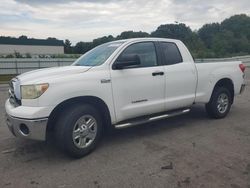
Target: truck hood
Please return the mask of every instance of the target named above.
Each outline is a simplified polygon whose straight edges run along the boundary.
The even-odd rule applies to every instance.
[[[87,71],[92,67],[86,66],[67,66],[63,67],[57,67],[40,69],[32,71],[22,74],[18,76],[17,77],[23,86],[24,83],[25,84],[34,84],[39,83],[59,77],[80,73],[82,73]]]

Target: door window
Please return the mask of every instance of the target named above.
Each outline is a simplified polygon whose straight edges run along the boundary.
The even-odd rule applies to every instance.
[[[137,55],[140,57],[140,61],[141,63],[136,67],[148,67],[157,66],[157,58],[155,48],[155,46],[153,42],[141,42],[139,43],[133,44],[128,47],[124,50],[120,56],[133,55]]]
[[[164,64],[169,65],[171,65],[183,62],[183,60],[179,50],[175,43],[167,42],[161,42],[161,46],[163,51],[164,57],[165,59]]]

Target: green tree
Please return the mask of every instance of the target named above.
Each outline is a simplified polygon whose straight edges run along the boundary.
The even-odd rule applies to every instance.
[[[219,23],[214,23],[210,24],[206,24],[201,27],[198,31],[198,35],[200,38],[204,43],[206,47],[210,49],[212,45],[212,40],[215,35],[220,32],[221,32],[221,27]]]
[[[241,14],[239,15],[235,15],[229,18],[224,20],[221,24],[221,27],[225,30],[227,30],[233,32],[235,37],[237,37],[246,36],[249,41],[250,39],[250,17],[245,14]]]
[[[59,40],[57,38],[53,37],[48,37],[47,40]]]
[[[151,33],[151,36],[154,37],[169,38],[182,40],[183,42],[187,42],[192,36],[193,32],[192,31],[189,27],[182,23],[178,23],[180,24],[170,24],[160,25],[157,29],[157,30]]]
[[[240,14],[242,15],[236,15],[224,20],[220,25],[219,23],[205,24],[200,30],[199,28],[198,34],[201,39],[204,43],[208,50],[213,53],[215,57],[226,57],[230,56],[239,55],[249,54],[250,52],[250,17],[244,14]]]
[[[64,53],[68,54],[72,53],[72,50],[71,43],[67,38],[64,43]]]
[[[233,53],[234,50],[232,49],[234,48],[233,43],[234,37],[232,32],[230,31],[224,31],[220,33],[219,33],[214,36],[213,36],[211,49],[215,52],[217,58],[218,57],[225,57]]]
[[[115,38],[111,35],[107,36],[106,36],[99,38],[93,40],[92,45],[94,47],[104,43],[109,42],[115,40]]]
[[[123,32],[115,38],[118,40],[122,39],[137,38],[143,38],[151,36],[148,34],[148,33],[140,31],[139,32],[129,31],[125,31]]]
[[[29,39],[28,38],[27,36],[23,35],[21,35],[21,37],[20,35],[18,39],[25,40]]]
[[[87,52],[88,51],[93,48],[92,43],[90,42],[78,42],[73,49],[73,52],[76,54],[83,54]]]
[[[205,46],[203,42],[199,37],[197,33],[193,32],[191,36],[187,39],[186,44],[188,48],[192,54],[194,58],[204,58],[208,56],[212,56],[210,55],[212,54],[208,55],[208,50]]]

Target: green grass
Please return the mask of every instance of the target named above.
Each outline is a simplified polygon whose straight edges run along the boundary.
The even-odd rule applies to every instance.
[[[0,84],[5,84],[9,82],[12,78],[16,76],[17,75],[0,75]]]

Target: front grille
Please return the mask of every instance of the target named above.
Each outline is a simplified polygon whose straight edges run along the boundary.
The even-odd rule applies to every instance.
[[[15,94],[15,89],[14,85],[15,81],[14,79],[10,81],[9,86],[9,100],[12,105],[16,107],[21,105],[21,100],[17,99],[16,95]]]

